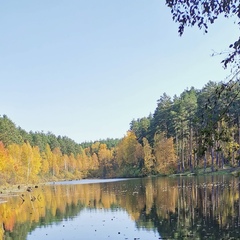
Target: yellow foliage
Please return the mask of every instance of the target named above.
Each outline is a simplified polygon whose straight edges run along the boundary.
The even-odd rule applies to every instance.
[[[154,166],[154,157],[152,153],[152,148],[148,142],[149,141],[145,138],[143,138],[143,148],[144,164],[144,170],[146,175],[151,174],[152,171]]]
[[[127,134],[121,141],[118,145],[117,150],[117,161],[120,166],[123,165],[130,165],[135,166],[137,165],[139,160],[143,157],[142,147],[141,146],[138,142],[135,133],[132,131],[128,131]]]
[[[155,166],[156,172],[159,173],[166,174],[171,173],[174,171],[175,171],[177,163],[176,162],[176,156],[173,143],[173,138],[166,138],[163,133],[159,134],[156,134],[154,138],[154,152],[156,161]]]
[[[0,171],[5,171],[8,159],[8,156],[7,151],[4,146],[2,142],[0,142]]]

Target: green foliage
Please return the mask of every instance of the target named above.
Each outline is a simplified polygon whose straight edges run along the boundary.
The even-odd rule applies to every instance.
[[[23,143],[23,139],[21,135],[21,131],[16,127],[15,123],[13,123],[6,115],[2,115],[4,116],[0,117],[0,141],[2,141],[5,146],[7,146],[14,143],[18,144],[22,144]]]
[[[1,176],[11,176],[12,181],[24,181],[27,172],[29,179],[37,179],[39,175],[46,179],[53,178],[57,180],[62,178],[101,177],[111,177],[122,176],[129,177],[146,176],[154,174],[167,174],[187,171],[194,172],[194,169],[212,166],[212,170],[223,168],[226,163],[235,167],[240,164],[239,158],[240,154],[240,99],[239,95],[240,87],[237,82],[233,82],[225,88],[222,83],[217,83],[209,81],[200,91],[192,88],[186,90],[178,96],[170,97],[165,93],[159,99],[153,115],[133,120],[130,124],[130,130],[123,139],[109,139],[92,142],[77,143],[73,140],[65,136],[56,136],[50,132],[27,132],[14,124],[7,116],[0,117],[0,139],[2,143],[1,167],[5,173]],[[21,160],[22,147],[28,144],[29,154],[25,151],[25,162]],[[19,177],[15,176],[14,168],[18,171]],[[4,147],[8,148],[9,152],[5,152]],[[33,165],[37,166],[34,171]],[[9,167],[12,163],[14,167]]]
[[[92,144],[98,142],[101,144],[106,144],[107,148],[111,149],[115,147],[116,147],[120,140],[121,139],[106,138],[108,139],[103,140],[101,139],[97,141],[92,142],[94,141],[84,142],[80,143],[80,145],[82,148],[86,148],[91,147]]]
[[[138,140],[142,145],[143,142],[143,138],[148,138],[149,136],[149,132],[150,124],[152,119],[152,115],[147,116],[149,117],[144,117],[140,119],[140,118],[136,120],[132,120],[130,124],[130,130],[134,132]]]
[[[172,101],[171,97],[164,93],[157,102],[157,107],[153,115],[153,116],[150,127],[150,136],[149,141],[152,145],[153,144],[154,136],[156,132],[165,132],[167,136],[168,137],[172,136],[172,132],[171,131],[172,127],[171,114],[172,105]]]

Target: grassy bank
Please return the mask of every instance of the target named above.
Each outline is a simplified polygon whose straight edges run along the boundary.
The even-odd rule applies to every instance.
[[[195,170],[191,172],[192,171],[185,171],[184,173],[180,173],[174,174],[169,175],[169,177],[186,176],[206,175],[210,175],[208,174],[215,175],[219,175],[230,174],[236,177],[240,177],[240,167],[233,167],[227,166],[222,169],[214,169],[214,171],[212,171],[211,167],[207,167],[206,169],[202,168],[196,169]]]

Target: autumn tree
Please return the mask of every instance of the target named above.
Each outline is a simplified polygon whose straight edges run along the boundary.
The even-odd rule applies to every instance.
[[[52,152],[53,154],[53,169],[54,175],[58,177],[59,175],[59,166],[61,165],[62,161],[62,153],[59,147],[55,147],[57,148],[54,148]]]
[[[39,149],[38,147],[34,147],[32,148],[29,143],[24,143],[22,146],[22,151],[21,156],[22,166],[24,166],[26,179],[26,182],[37,182],[38,180],[38,174],[40,170],[41,164],[41,158],[40,154]]]
[[[52,177],[53,176],[55,175],[55,171],[54,171],[56,163],[56,159],[53,154],[50,148],[49,144],[47,144],[45,148],[45,160],[48,161],[49,169],[49,173]]]
[[[143,166],[143,156],[142,147],[140,143],[138,143],[136,136],[133,131],[128,131],[125,137],[120,142],[117,147],[117,153],[116,158],[117,162],[122,172],[123,170],[123,175],[136,175],[140,174],[141,170],[141,166]]]
[[[156,173],[167,174],[175,172],[177,163],[176,162],[176,156],[173,143],[173,138],[166,138],[165,134],[163,133],[156,133],[154,139],[154,150],[155,160],[155,171]]]
[[[8,158],[7,150],[5,148],[2,142],[0,142],[0,170],[1,172],[5,170]]]
[[[0,140],[0,168],[1,184],[3,184],[12,180],[10,179],[15,177],[14,169],[13,160],[10,154],[9,153],[7,147],[6,149],[4,145]],[[14,173],[14,177],[13,175]]]
[[[143,171],[144,175],[148,175],[153,173],[154,171],[154,166],[155,158],[153,154],[153,150],[148,141],[146,138],[143,138],[143,152],[144,164]]]
[[[78,162],[77,166],[84,177],[86,177],[88,175],[89,169],[89,161],[90,153],[88,156],[88,152],[87,154],[86,149],[81,148],[81,152],[77,155],[77,164]]]
[[[33,155],[31,170],[32,179],[35,180],[36,180],[41,168],[41,159],[42,161],[39,148],[36,146],[32,148],[32,155]]]
[[[92,165],[92,170],[95,170],[99,168],[99,161],[98,156],[95,152],[92,156],[92,160],[91,167]]]
[[[98,155],[99,167],[100,172],[103,177],[110,176],[112,175],[113,166],[112,165],[112,151],[108,149],[106,144],[100,144],[99,147]]]
[[[100,143],[101,142],[97,141],[93,143],[90,148],[91,150],[91,154],[95,153],[96,155],[98,153],[100,145]]]
[[[49,175],[50,165],[49,167],[49,162],[47,156],[45,152],[42,152],[41,155],[41,167],[40,171],[41,173],[41,177],[44,178],[48,176]]]
[[[11,178],[13,182],[17,183],[22,182],[26,179],[24,179],[26,172],[25,174],[23,162],[21,161],[22,147],[21,145],[16,144],[12,144],[7,147],[7,148],[9,155],[9,156],[12,161],[13,173],[11,174]]]
[[[74,153],[70,154],[69,159],[69,170],[68,170],[71,174],[75,174],[74,173],[76,169],[76,160],[74,154],[72,154]]]
[[[63,155],[62,156],[62,160],[60,164],[59,163],[59,168],[60,172],[65,174],[65,173],[69,171],[69,156],[65,154]]]

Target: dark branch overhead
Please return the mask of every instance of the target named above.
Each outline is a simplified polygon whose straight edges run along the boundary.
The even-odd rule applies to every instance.
[[[207,0],[203,1],[195,0],[166,0],[166,5],[171,8],[172,17],[175,22],[179,23],[179,27],[178,31],[181,37],[186,27],[191,27],[196,25],[198,28],[203,29],[206,34],[208,31],[208,25],[213,23],[217,20],[220,15],[226,18],[233,18],[233,24],[237,24],[240,28],[240,0]],[[240,53],[240,36],[237,40],[229,45],[229,52],[225,58],[222,62],[225,69],[229,64],[233,64],[234,67],[240,68],[240,61],[239,57]]]

